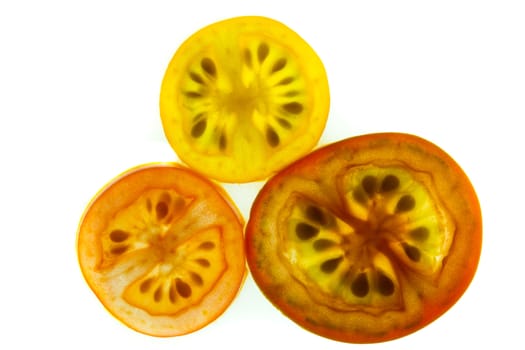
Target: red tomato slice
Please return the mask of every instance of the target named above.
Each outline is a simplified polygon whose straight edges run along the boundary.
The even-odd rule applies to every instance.
[[[287,316],[303,327],[322,336],[345,342],[366,343],[379,342],[402,337],[427,325],[448,310],[462,295],[474,276],[480,255],[482,236],[482,221],[478,199],[468,177],[451,157],[435,145],[421,138],[406,134],[385,133],[354,137],[320,149],[289,166],[270,180],[256,198],[247,227],[246,240],[248,262],[255,281],[269,300]]]

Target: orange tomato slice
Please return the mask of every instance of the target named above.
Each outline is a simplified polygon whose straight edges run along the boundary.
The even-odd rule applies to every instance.
[[[111,314],[136,331],[155,336],[175,336],[192,332],[205,326],[223,313],[237,294],[243,282],[246,270],[243,242],[243,220],[233,203],[221,188],[189,169],[173,164],[150,164],[131,169],[118,177],[103,188],[88,206],[79,225],[77,243],[78,258],[82,272],[89,286]]]

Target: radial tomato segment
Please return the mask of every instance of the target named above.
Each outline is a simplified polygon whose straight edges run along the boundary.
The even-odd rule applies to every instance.
[[[453,237],[455,227],[439,197],[430,190],[434,187],[431,176],[421,172],[404,170],[399,167],[387,167],[368,166],[352,168],[342,174],[339,179],[340,193],[343,195],[350,221],[360,236],[366,238],[360,243],[368,251],[371,245],[380,245],[382,249],[388,249],[398,262],[424,275],[435,277],[441,271],[442,261],[447,256]]]
[[[162,247],[164,257],[148,272],[126,288],[123,297],[130,304],[145,310],[150,314],[159,315],[171,315],[199,303],[202,299],[211,289],[224,272],[227,267],[224,257],[221,253],[223,244],[220,229],[212,228],[196,234],[188,240],[179,243],[169,242],[158,242]]]
[[[185,41],[177,51],[169,65],[163,81],[160,100],[161,114],[165,133],[170,143],[181,159],[212,178],[232,182],[244,182],[261,179],[309,151],[316,143],[322,132],[328,114],[329,96],[326,74],[322,63],[310,46],[293,31],[281,23],[264,17],[238,17],[216,23],[202,29]]]
[[[432,143],[413,135],[388,133],[365,135],[345,140],[322,148],[294,163],[269,180],[255,200],[247,227],[246,238],[249,265],[256,282],[268,298],[285,314],[302,326],[318,334],[338,340],[357,343],[378,342],[397,338],[415,331],[436,319],[458,300],[474,276],[481,249],[481,215],[478,201],[471,184],[463,171],[451,157]]]
[[[99,269],[111,268],[125,253],[130,254],[137,250],[144,249],[161,250],[163,244],[174,244],[175,235],[171,231],[174,225],[187,208],[193,199],[184,197],[172,190],[154,189],[146,192],[128,206],[118,212],[108,225],[107,229],[102,232],[100,236],[103,254]]]
[[[370,312],[378,312],[387,309],[400,309],[402,305],[397,277],[390,259],[370,242],[365,242],[360,228],[346,222],[322,206],[301,196],[295,196],[290,199],[289,210],[283,211],[281,219],[285,224],[280,243],[281,258],[293,276],[306,286],[310,294],[317,302],[332,308],[339,308],[343,310],[353,310],[357,308],[364,308]]]
[[[106,308],[116,317],[137,331],[156,336],[171,336],[184,334],[202,328],[220,315],[235,297],[244,279],[245,273],[243,241],[243,222],[234,205],[221,188],[190,170],[173,164],[152,164],[133,169],[123,174],[104,188],[89,205],[81,221],[78,234],[78,251],[80,266],[88,284]]]

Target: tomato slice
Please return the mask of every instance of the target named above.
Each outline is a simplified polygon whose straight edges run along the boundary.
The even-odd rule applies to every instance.
[[[437,318],[452,306],[464,292],[474,276],[480,255],[482,236],[481,212],[476,194],[466,175],[454,160],[436,145],[413,135],[393,133],[381,133],[350,138],[320,149],[284,169],[266,184],[255,200],[247,227],[246,242],[249,267],[257,284],[271,302],[290,318],[305,328],[325,337],[347,342],[364,343],[380,342],[401,337],[420,329]]]
[[[104,187],[88,206],[79,225],[77,243],[78,258],[82,272],[89,286],[111,314],[136,331],[155,336],[172,336],[185,334],[201,328],[219,316],[233,300],[241,286],[246,272],[243,237],[243,220],[233,203],[221,188],[189,169],[173,164],[149,164],[129,170]]]
[[[323,64],[315,52],[300,36],[280,22],[264,17],[249,16],[233,18],[209,25],[195,33],[180,46],[169,64],[162,83],[160,98],[160,109],[163,126],[167,139],[180,158],[191,167],[211,178],[227,182],[246,182],[263,179],[311,150],[316,144],[325,126],[329,107],[329,92],[327,78]]]

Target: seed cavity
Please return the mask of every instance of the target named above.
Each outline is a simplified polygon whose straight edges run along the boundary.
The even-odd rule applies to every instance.
[[[410,195],[403,195],[399,200],[396,206],[396,212],[406,212],[411,210],[414,209],[416,203],[414,197]]]
[[[216,66],[213,60],[207,57],[206,57],[201,60],[201,66],[204,71],[208,74],[213,77],[216,77],[217,72],[216,67]]]
[[[202,94],[198,92],[191,91],[187,91],[186,93],[185,91],[185,95],[190,98],[201,98],[202,96]]]
[[[318,239],[313,243],[313,247],[315,251],[320,252],[324,251],[336,245],[336,242],[326,239]]]
[[[128,232],[119,229],[115,229],[109,234],[110,240],[116,243],[119,243],[124,241],[128,239],[130,235]]]
[[[120,255],[124,253],[128,250],[129,246],[127,245],[120,245],[122,246],[115,247],[110,250],[111,254],[116,255]]]
[[[204,258],[200,258],[195,260],[200,266],[205,267],[206,267],[206,268],[211,266],[210,262],[208,262],[210,261]]]
[[[324,226],[327,224],[327,220],[322,210],[319,208],[315,206],[308,206],[306,209],[306,217],[310,220],[322,226]]]
[[[267,57],[269,53],[269,48],[268,44],[263,42],[258,46],[257,54],[259,62],[259,63],[263,63]]]
[[[252,55],[250,50],[249,49],[245,49],[244,52],[244,61],[246,65],[250,68],[252,68]]]
[[[403,249],[408,258],[414,262],[419,262],[421,258],[421,254],[420,250],[416,247],[408,244],[407,243],[403,243]]]
[[[192,290],[189,284],[188,284],[179,278],[178,277],[175,281],[175,283],[176,289],[179,295],[184,298],[188,298],[191,296],[192,292]]]
[[[384,296],[389,296],[393,294],[395,286],[391,279],[382,272],[378,272],[377,283],[377,291]]]
[[[155,302],[160,302],[162,298],[163,294],[162,285],[161,285],[159,286],[158,286],[154,293],[153,297]]]
[[[369,197],[372,197],[376,191],[377,185],[377,178],[374,176],[368,175],[363,178],[361,184],[365,192],[366,192]]]
[[[139,289],[141,293],[145,293],[148,292],[151,287],[153,282],[153,278],[149,278],[145,280],[140,284]]]
[[[191,80],[199,84],[203,84],[205,83],[203,78],[197,73],[193,72],[191,72],[189,73]]]
[[[275,73],[281,70],[286,66],[287,62],[286,58],[280,58],[280,59],[276,61],[272,67],[271,74]]]
[[[175,303],[177,298],[176,293],[176,288],[175,284],[172,283],[172,285],[170,287],[168,296],[171,303]]]
[[[169,211],[169,208],[167,203],[163,201],[160,201],[155,207],[155,211],[157,219],[157,220],[161,220],[165,218],[167,215]]]
[[[367,199],[364,192],[362,190],[358,189],[357,189],[353,191],[352,195],[353,199],[359,203],[364,204],[368,203],[367,202]]]
[[[342,257],[338,257],[326,261],[321,264],[321,271],[325,273],[329,274],[335,271],[344,258]]]
[[[280,141],[279,135],[276,132],[272,127],[267,127],[266,132],[266,138],[267,142],[271,147],[275,147],[279,145]]]
[[[284,104],[283,103],[282,107],[284,110],[292,114],[300,114],[303,110],[304,108],[302,104],[298,102],[292,102]]]
[[[291,90],[287,92],[282,96],[289,97],[294,97],[299,95],[300,93],[300,91],[295,90]]]
[[[419,242],[423,242],[427,239],[429,235],[429,231],[428,228],[424,227],[419,227],[410,231],[409,234],[411,238]]]
[[[294,81],[294,77],[288,77],[284,78],[277,83],[277,85],[287,85],[293,82]]]
[[[394,175],[387,175],[383,180],[381,184],[381,192],[389,192],[395,190],[399,187],[400,183],[400,182],[398,177]]]
[[[221,133],[219,137],[219,149],[221,150],[225,150],[227,146],[227,142],[226,135],[223,133]]]
[[[292,127],[291,123],[285,119],[283,118],[277,118],[277,122],[284,128],[287,129],[291,129]]]
[[[199,286],[202,286],[204,282],[202,276],[194,272],[190,272],[190,276],[193,283]]]
[[[309,224],[301,222],[296,225],[295,230],[297,237],[302,240],[306,240],[310,239],[314,237],[319,233],[319,229]]]
[[[207,126],[207,122],[206,119],[203,119],[199,121],[192,127],[191,134],[191,136],[195,138],[199,138],[204,132]]]
[[[369,292],[369,284],[367,276],[364,272],[360,273],[359,273],[352,283],[351,285],[351,289],[352,293],[353,294],[358,297],[365,297]]]
[[[210,241],[206,241],[206,242],[201,243],[198,248],[204,250],[208,251],[213,249],[214,247],[215,249],[215,243]]]

